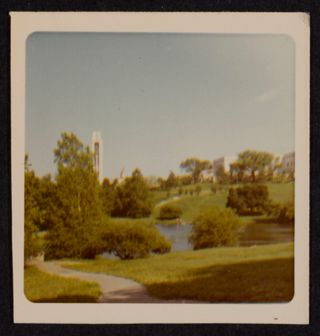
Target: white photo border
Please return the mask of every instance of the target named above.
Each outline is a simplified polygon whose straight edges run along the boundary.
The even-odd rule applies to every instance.
[[[11,95],[12,201],[12,234],[14,309],[14,323],[77,323],[100,324],[172,323],[240,323],[269,324],[308,324],[309,320],[309,89],[309,66],[310,44],[309,16],[305,13],[237,13],[233,12],[213,13],[177,13],[71,12],[11,12]],[[107,303],[103,304],[33,303],[26,299],[24,292],[23,268],[24,262],[23,256],[24,234],[23,228],[24,218],[24,173],[25,137],[25,73],[26,41],[29,35],[35,32],[149,32],[259,34],[286,34],[292,38],[296,45],[295,94],[295,237],[294,263],[295,275],[294,298],[289,303],[247,304],[121,304]]]

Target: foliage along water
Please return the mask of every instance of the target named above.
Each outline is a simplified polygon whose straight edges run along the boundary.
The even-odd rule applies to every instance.
[[[261,245],[294,241],[293,240],[293,227],[265,221],[266,222],[261,221],[261,222],[249,224],[239,233],[239,246],[248,246]],[[172,225],[155,224],[160,233],[168,239],[172,244],[172,251],[179,251],[192,250],[192,245],[187,241],[192,228],[192,224]]]
[[[289,225],[283,225],[262,220],[257,222],[246,225],[243,230],[239,234],[239,246],[249,246],[270,244],[288,242],[293,241],[294,233],[293,227]],[[192,224],[183,223],[185,224],[173,225],[155,224],[158,231],[172,243],[171,251],[185,251],[193,249],[191,244],[189,243],[188,238],[192,229]],[[103,256],[112,259],[116,259],[118,258],[108,253],[104,253]]]

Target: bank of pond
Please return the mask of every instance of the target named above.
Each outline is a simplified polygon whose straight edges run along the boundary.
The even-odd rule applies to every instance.
[[[252,246],[273,244],[291,242],[294,238],[294,228],[290,225],[284,225],[270,221],[266,218],[252,220],[240,229],[238,246]],[[173,225],[169,225],[158,223],[156,227],[161,235],[171,242],[171,251],[185,251],[192,250],[194,246],[189,242],[189,238],[192,228],[192,224],[188,223]]]

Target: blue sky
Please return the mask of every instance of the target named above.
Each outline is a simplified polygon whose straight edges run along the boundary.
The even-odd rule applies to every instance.
[[[248,148],[283,153],[294,150],[294,45],[291,39],[282,35],[168,34],[102,33],[34,33],[27,39],[26,76],[26,150],[33,168],[37,174],[55,173],[53,151],[62,131],[73,131],[85,144],[90,144],[92,131],[100,131],[103,139],[104,153],[104,176],[111,178],[118,177],[122,167],[128,176],[134,168],[139,167],[144,175],[167,176],[171,169],[178,174],[180,161],[192,156],[210,160],[223,155],[233,155]]]

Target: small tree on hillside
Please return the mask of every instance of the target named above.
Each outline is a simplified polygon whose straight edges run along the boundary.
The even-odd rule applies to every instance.
[[[246,185],[246,186],[235,188],[230,188],[227,200],[227,206],[233,209],[238,213],[236,214],[245,215],[261,214],[267,211],[270,204],[268,189],[266,185]]]

